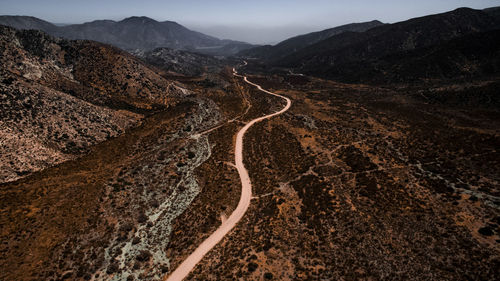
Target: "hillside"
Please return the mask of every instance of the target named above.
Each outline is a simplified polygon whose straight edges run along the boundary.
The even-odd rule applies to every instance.
[[[70,159],[87,151],[90,146],[120,134],[132,126],[137,125],[144,115],[153,111],[177,103],[176,98],[182,91],[129,54],[109,46],[87,41],[69,41],[53,38],[39,31],[17,31],[8,27],[0,26],[1,96],[0,133],[4,142],[1,148],[1,168],[0,182],[14,180],[39,170]]]
[[[12,27],[18,29],[23,29],[27,30],[31,29],[40,30],[48,33],[55,32],[58,28],[57,26],[49,22],[39,19],[35,17],[25,16],[0,16],[0,24],[3,25]]]
[[[149,64],[160,68],[172,74],[180,74],[188,76],[199,76],[208,71],[211,72],[216,72],[222,69],[222,65],[223,61],[208,55],[199,54],[180,50],[176,50],[165,48],[160,48],[150,51],[133,53],[138,57]]]
[[[147,65],[130,54],[111,46],[89,41],[71,41],[52,37],[40,31],[22,31],[0,25],[0,191],[0,223],[2,227],[0,251],[0,280],[109,280],[113,278],[124,280],[131,274],[141,279],[158,280],[168,267],[165,251],[170,235],[172,221],[187,208],[200,189],[194,170],[211,158],[212,163],[204,166],[207,175],[218,176],[211,169],[229,158],[229,153],[222,149],[231,138],[224,138],[212,147],[206,135],[193,136],[218,124],[223,119],[233,119],[244,110],[240,90],[231,84],[231,75],[223,74],[217,79],[205,79],[201,84],[211,82],[210,91],[198,85],[201,79],[184,77],[184,84],[164,78],[165,71]],[[212,181],[214,186],[220,187],[220,179]],[[123,265],[116,261],[121,253]]]
[[[483,11],[463,8],[451,12],[418,18],[398,23],[377,27],[362,33],[348,32],[334,36],[303,49],[279,61],[276,65],[298,68],[298,72],[308,73],[324,77],[335,78],[341,73],[348,72],[355,72],[350,70],[353,64],[358,65],[387,56],[444,43],[454,38],[478,32],[493,30],[500,27],[499,19]],[[354,68],[359,70],[361,65]]]
[[[148,51],[156,48],[163,47],[175,49],[192,50],[198,52],[204,53],[206,48],[210,50],[209,54],[220,55],[230,55],[252,46],[246,43],[227,40],[221,40],[189,29],[175,22],[169,21],[159,22],[147,17],[130,17],[120,21],[104,20],[98,20],[81,24],[76,24],[59,27],[39,19],[31,17],[19,16],[0,16],[0,24],[11,26],[18,29],[34,29],[41,30],[51,35],[71,39],[80,39],[91,40],[112,45],[122,49],[131,51],[138,50]],[[229,44],[234,48],[223,48]]]
[[[479,32],[456,38],[446,42],[428,47],[392,54],[379,58],[350,63],[343,65],[323,68],[319,67],[310,72],[318,76],[329,77],[346,82],[358,82],[382,84],[387,83],[396,83],[434,81],[453,79],[471,80],[477,78],[486,78],[500,74],[500,29],[486,32]]]
[[[484,9],[484,11],[492,16],[499,18],[500,16],[500,7],[494,7],[490,8]]]
[[[384,24],[379,21],[375,20],[374,21],[362,23],[354,23],[340,26],[320,31],[294,37],[281,42],[276,45],[272,46],[269,45],[257,47],[242,51],[237,55],[248,57],[256,58],[273,61],[276,61],[300,50],[328,38],[348,31],[355,32],[362,32]]]

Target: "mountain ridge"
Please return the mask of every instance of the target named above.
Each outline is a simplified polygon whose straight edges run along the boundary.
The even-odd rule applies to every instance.
[[[275,45],[266,45],[244,50],[238,54],[242,56],[249,56],[271,61],[276,61],[306,47],[338,34],[349,31],[354,31],[361,32],[384,24],[376,19],[372,21],[359,23],[352,23],[305,34],[295,36],[280,42]]]
[[[455,38],[479,32],[483,32],[500,28],[500,19],[484,11],[467,8],[460,8],[449,12],[411,19],[406,21],[376,27],[361,33],[351,32],[346,32],[336,35],[300,50],[274,63],[275,66],[296,68],[299,72],[331,78],[340,77],[340,73],[348,72],[352,64],[360,64],[393,54],[410,51],[444,43]]]
[[[80,24],[74,24],[61,26],[57,26],[49,22],[30,16],[0,16],[0,24],[6,25],[19,29],[34,29],[43,31],[53,36],[74,40],[78,39],[85,40],[90,40],[112,45],[128,51],[141,50],[148,51],[162,47],[181,50],[187,50],[216,55],[221,55],[228,56],[247,48],[253,47],[250,43],[228,40],[223,40],[195,31],[189,29],[176,22],[170,21],[158,21],[145,16],[131,16],[119,21],[107,20],[97,20]],[[235,48],[223,48],[227,45],[231,45]],[[210,48],[210,52],[205,52],[203,48]]]

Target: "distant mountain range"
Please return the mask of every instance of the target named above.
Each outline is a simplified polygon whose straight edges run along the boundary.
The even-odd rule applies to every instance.
[[[147,51],[162,47],[180,50],[188,50],[206,54],[227,56],[235,54],[245,49],[253,47],[252,45],[247,43],[229,40],[223,40],[191,30],[175,22],[169,21],[159,22],[147,17],[130,17],[118,22],[110,20],[99,20],[87,23],[58,26],[49,22],[34,17],[24,16],[0,16],[0,24],[13,27],[17,29],[34,29],[43,31],[53,36],[69,39],[80,39],[97,41],[115,46],[128,51],[134,51],[138,50]]]
[[[466,77],[494,72],[497,68],[498,47],[494,44],[498,37],[495,30],[500,29],[500,8],[477,10],[466,8],[460,8],[450,12],[416,18],[392,24],[384,24],[377,20],[361,23],[354,23],[294,37],[273,46],[269,45],[256,47],[246,43],[228,40],[221,40],[186,28],[174,22],[159,22],[146,17],[132,17],[119,21],[101,20],[82,24],[59,26],[33,17],[17,16],[0,16],[0,24],[11,26],[18,29],[38,29],[54,36],[72,39],[86,39],[110,44],[140,56],[144,60],[167,71],[188,75],[198,75],[211,66],[220,67],[220,61],[204,56],[187,53],[186,51],[212,55],[230,56],[234,55],[258,59],[268,66],[289,69],[302,73],[347,82],[376,82],[405,81],[446,77]],[[460,70],[452,65],[463,65]]]
[[[394,81],[406,81],[414,79],[446,77],[452,75],[464,76],[476,75],[493,71],[499,67],[495,64],[500,56],[500,44],[494,45],[498,40],[498,30],[500,26],[500,9],[494,8],[483,10],[461,8],[450,12],[407,20],[399,23],[380,25],[362,32],[346,31],[297,50],[284,56],[268,57],[267,62],[270,66],[292,68],[298,72],[346,82],[375,81],[385,82]],[[294,39],[290,39],[266,50],[269,53]],[[255,48],[239,53],[251,57],[256,54]],[[461,66],[459,71],[456,66]],[[484,34],[472,36],[480,33]]]

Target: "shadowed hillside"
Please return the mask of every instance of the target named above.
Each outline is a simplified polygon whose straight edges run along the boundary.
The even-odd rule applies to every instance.
[[[476,78],[486,78],[500,74],[500,30],[489,31],[471,34],[451,40],[447,42],[428,47],[393,54],[378,58],[331,66],[320,66],[311,71],[314,75],[335,79],[346,82],[354,82],[375,83],[379,84],[388,83],[420,82],[424,81],[428,82],[451,79],[470,80]]]
[[[296,68],[297,71],[335,79],[351,75],[355,76],[362,66],[378,59],[395,54],[433,46],[438,44],[442,44],[452,39],[474,33],[487,31],[496,29],[500,27],[500,19],[483,11],[462,8],[451,12],[414,19],[398,23],[376,27],[363,33],[347,32],[334,36],[299,51],[279,61],[276,65]],[[421,70],[423,74],[426,70]]]
[[[384,24],[379,21],[375,21],[360,23],[355,23],[344,25],[337,27],[294,37],[281,42],[273,46],[268,45],[254,48],[242,51],[238,55],[242,56],[262,59],[270,61],[277,61],[306,47],[331,37],[348,31],[353,32],[362,32]]]

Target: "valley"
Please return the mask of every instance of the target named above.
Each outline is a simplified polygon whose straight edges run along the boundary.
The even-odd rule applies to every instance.
[[[192,31],[174,22],[134,16],[120,21],[101,20],[74,25],[57,26],[33,17],[0,16],[0,32],[0,280],[452,280],[499,280],[500,256],[500,26],[499,7],[481,10],[461,8],[451,11],[389,24],[377,20],[349,24],[293,37],[274,45],[256,46],[232,40],[222,40]]]
[[[466,111],[461,107],[454,109],[438,104],[430,106],[423,96],[399,90],[334,83],[309,77],[255,76],[250,79],[273,91],[287,95],[295,102],[288,113],[255,126],[245,141],[248,148],[246,164],[254,187],[254,199],[241,223],[252,227],[239,227],[210,252],[187,280],[214,280],[221,276],[225,279],[261,280],[266,279],[289,280],[325,279],[410,279],[414,280],[476,278],[492,279],[497,274],[495,268],[498,263],[498,235],[484,236],[481,229],[497,227],[498,211],[498,120],[481,109]],[[187,227],[183,215],[177,225],[181,230],[175,240],[179,242]],[[189,239],[178,248],[198,243]],[[475,182],[473,175],[481,175]]]
[[[246,83],[256,87],[261,91],[270,95],[277,96],[287,101],[286,106],[279,111],[253,120],[247,123],[237,134],[235,146],[235,164],[233,164],[237,170],[241,181],[242,188],[240,200],[236,208],[227,219],[223,220],[221,226],[211,235],[187,258],[179,266],[169,277],[167,280],[183,280],[208,252],[222,240],[236,225],[244,215],[249,207],[252,196],[252,187],[250,178],[243,162],[243,138],[245,134],[254,124],[278,115],[285,113],[291,106],[291,100],[287,98],[262,89],[262,87],[249,81],[245,76],[238,75],[233,67],[233,74],[238,77],[243,78]]]

